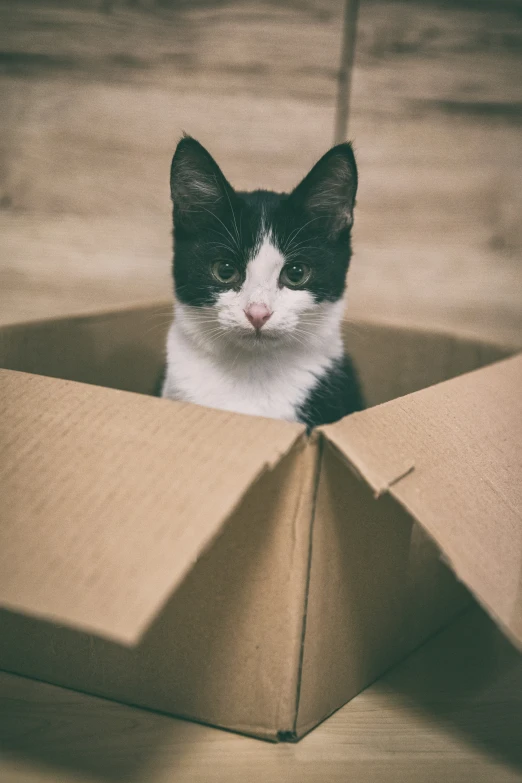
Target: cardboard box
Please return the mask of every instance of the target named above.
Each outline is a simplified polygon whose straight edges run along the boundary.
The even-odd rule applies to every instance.
[[[99,314],[3,327],[0,332],[0,432],[0,668],[274,741],[298,739],[465,608],[470,599],[464,583],[515,642],[522,642],[522,356],[507,358],[515,350],[439,333],[368,323],[346,325],[346,341],[360,371],[370,409],[307,436],[300,425],[234,414],[143,396],[152,390],[162,360],[169,305],[152,305]]]

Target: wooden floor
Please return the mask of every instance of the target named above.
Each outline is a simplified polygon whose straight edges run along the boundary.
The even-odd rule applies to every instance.
[[[512,783],[522,780],[522,659],[484,614],[475,607],[295,745],[273,745],[96,698],[0,672],[0,783],[109,783],[123,781],[142,783],[209,783],[277,783]]]

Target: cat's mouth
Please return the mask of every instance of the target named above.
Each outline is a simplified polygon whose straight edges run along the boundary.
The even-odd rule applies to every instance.
[[[262,341],[275,340],[280,339],[281,335],[280,333],[274,330],[269,330],[261,329],[257,330],[251,329],[253,330],[241,330],[238,334],[243,338],[250,341]]]
[[[274,330],[263,330],[265,329],[256,330],[238,329],[233,331],[231,335],[235,341],[246,347],[255,348],[271,345],[281,340],[283,336],[281,332]]]

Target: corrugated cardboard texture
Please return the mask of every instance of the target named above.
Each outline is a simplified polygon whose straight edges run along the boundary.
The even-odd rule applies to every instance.
[[[327,436],[378,493],[388,492],[423,525],[444,552],[453,569],[513,639],[522,646],[522,356],[517,356],[486,368],[351,417],[324,429]]]
[[[0,601],[8,608],[1,613],[0,665],[13,671],[268,738],[301,736],[462,608],[469,597],[439,559],[438,549],[414,521],[418,517],[486,605],[501,595],[510,599],[496,614],[516,637],[520,615],[514,615],[520,580],[520,538],[507,557],[509,578],[495,573],[487,597],[476,589],[475,581],[489,581],[487,551],[502,541],[490,562],[503,569],[508,537],[517,532],[511,454],[506,451],[509,421],[521,412],[508,388],[521,378],[494,368],[481,373],[372,409],[323,430],[324,456],[320,473],[316,471],[317,440],[306,443],[301,426],[240,416],[103,388],[9,371],[0,372]],[[166,304],[0,329],[0,366],[146,393],[153,390],[164,358],[164,340],[172,307]],[[384,325],[346,324],[345,339],[358,367],[369,404],[376,404],[450,378],[509,354],[509,350],[447,335]],[[491,488],[480,514],[474,512],[481,494],[468,491],[480,467]],[[487,526],[498,495],[506,507],[496,531]],[[384,496],[376,501],[369,487],[351,472],[347,460]],[[474,379],[492,374],[484,392]],[[136,643],[132,650],[114,642]]]
[[[8,371],[0,371],[0,602],[5,606],[70,624],[125,642],[134,642],[225,521],[252,483],[266,470],[272,468],[302,434],[302,426],[258,418],[241,416],[124,392]]]
[[[147,305],[135,306],[112,311],[0,327],[0,367],[123,389],[143,393],[152,393],[164,361],[166,332],[172,317],[172,302],[160,302]],[[356,361],[368,405],[378,404],[485,365],[510,353],[509,349],[450,334],[370,322],[357,321],[344,324],[345,345]]]
[[[22,323],[0,327],[0,367],[32,373],[149,394],[153,391],[164,361],[166,333],[172,318],[172,302],[161,302],[151,305],[139,305],[81,316],[75,316]]]
[[[5,611],[0,612],[0,665],[7,669],[101,695],[162,710],[263,737],[276,739],[279,732],[290,732],[294,727],[299,653],[301,648],[304,598],[307,574],[313,477],[316,469],[315,445],[296,446],[273,471],[267,471],[248,492],[215,542],[201,557],[135,648],[126,648],[115,643]]]
[[[516,349],[487,343],[450,333],[363,321],[344,323],[344,339],[347,349],[354,358],[362,382],[367,408],[419,390],[486,365],[513,354]]]
[[[447,622],[469,602],[469,596],[440,561],[436,547],[406,512],[388,495],[376,502],[370,488],[352,472],[336,451],[325,444],[313,529],[312,562],[297,727],[297,734],[303,735],[318,722],[358,693],[384,671]]]

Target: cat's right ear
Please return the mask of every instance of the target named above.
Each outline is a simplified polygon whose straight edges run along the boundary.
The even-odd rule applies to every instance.
[[[305,178],[290,195],[289,201],[304,211],[311,221],[319,221],[325,226],[328,233],[334,239],[344,231],[351,229],[358,181],[357,168],[351,143],[345,142],[330,149],[315,165]]]
[[[174,207],[174,219],[176,225],[182,225],[186,228],[197,227],[213,218],[220,218],[220,214],[230,210],[235,193],[211,155],[198,141],[189,136],[184,136],[178,144],[171,164],[170,181],[171,196]]]

